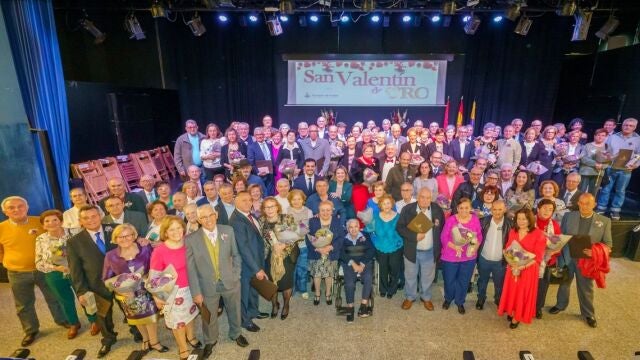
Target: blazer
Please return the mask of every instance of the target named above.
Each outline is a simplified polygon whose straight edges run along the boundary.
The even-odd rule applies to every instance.
[[[600,148],[596,147],[593,142],[583,145],[580,160],[579,174],[585,176],[596,176],[600,173],[595,168],[596,163],[595,158],[596,154],[601,151]],[[602,174],[604,174],[604,170],[610,166],[609,164],[602,164]],[[605,143],[604,146],[604,150],[609,151],[610,149],[609,145]]]
[[[142,191],[133,192],[132,194],[139,196],[143,201],[145,205],[149,203],[145,192],[144,190],[140,190]],[[152,193],[155,199],[158,199],[158,195],[156,189],[152,189],[151,193]]]
[[[426,145],[425,154],[425,159],[430,159],[430,156],[437,150],[435,142],[432,142]],[[449,154],[451,150],[450,149],[450,145],[446,143],[443,143],[443,154]]]
[[[333,246],[333,250],[329,254],[329,261],[335,261],[339,259],[342,253],[342,246],[344,242],[345,229],[343,224],[338,218],[334,216],[331,221],[329,229],[333,234],[333,238],[331,244]],[[309,240],[309,236],[313,236],[321,226],[319,217],[312,217],[309,222],[309,234],[304,238],[308,249],[308,260],[319,260],[321,257],[319,253],[315,251],[315,248]]]
[[[398,154],[402,145],[408,141],[406,137],[402,136],[399,136],[398,139],[398,147],[396,153]],[[389,144],[394,142],[394,140],[393,136],[389,136],[386,140],[386,144]]]
[[[346,210],[340,199],[334,198],[329,194],[328,198],[334,205],[333,215],[338,217],[341,223],[344,225],[346,224]],[[306,199],[305,206],[311,210],[314,215],[317,215],[319,212],[319,205],[321,201],[317,193],[312,194]]]
[[[497,164],[498,167],[505,163],[508,163],[512,164],[514,168],[518,167],[521,161],[522,146],[514,139],[499,139],[497,142],[498,147]]]
[[[206,243],[209,239],[204,232],[203,228],[200,229],[188,235],[185,239],[187,262],[187,268],[189,279],[189,286],[192,296],[202,295],[205,297],[211,297],[219,295],[216,289],[215,272],[210,254]],[[223,284],[225,289],[229,290],[234,289],[239,289],[242,265],[242,261],[235,238],[233,228],[225,225],[217,225],[218,237],[217,241],[219,254],[218,259],[218,264],[220,280]]]
[[[280,150],[276,159],[274,166],[279,167],[281,163],[284,159],[292,159],[296,161],[296,165],[298,169],[303,169],[304,163],[304,154],[301,146],[299,144],[292,150],[290,150],[283,145]]]
[[[124,198],[125,210],[137,211],[146,214],[146,207],[144,202],[140,196],[135,195],[132,193],[126,192]],[[107,197],[99,201],[99,205],[106,215],[107,212],[105,204]]]
[[[147,233],[149,225],[148,220],[146,213],[142,213],[137,211],[124,210],[124,223],[128,223],[134,226],[139,235],[142,237]],[[102,218],[102,224],[114,224],[113,217],[109,214]]]
[[[414,172],[411,167],[407,167],[407,174],[406,181],[403,174],[403,170],[400,165],[396,165],[390,169],[385,182],[385,191],[390,194],[395,201],[398,201],[402,199],[401,193],[400,189],[402,184],[405,182],[413,183],[415,173]]]
[[[228,222],[233,228],[238,249],[242,258],[242,277],[248,280],[264,268],[265,253],[264,242],[258,228],[245,216],[236,209],[232,214]]]
[[[603,243],[612,249],[611,221],[608,217],[595,213],[594,212],[591,226],[588,235],[590,236],[592,244],[599,243]],[[564,215],[561,222],[561,230],[562,234],[573,235],[578,235],[578,231],[580,219],[580,211],[571,211]],[[562,251],[563,256],[559,257],[560,262],[571,259],[569,246],[565,246]],[[564,265],[559,263],[560,266]]]
[[[423,144],[419,143],[416,144],[416,150],[415,152],[411,151],[411,144],[408,142],[403,143],[400,148],[400,153],[408,152],[414,154],[412,153],[417,153],[421,155],[423,158],[428,159],[427,152],[427,148]]]
[[[529,155],[527,155],[525,146],[524,141],[520,141],[521,151],[521,157],[519,165],[527,167],[531,162],[538,161],[540,156],[541,152],[545,151],[544,146],[539,141],[535,141],[535,143]]]
[[[462,166],[470,170],[473,165],[472,157],[474,156],[475,150],[473,142],[467,142],[463,154],[460,153],[460,142],[458,138],[452,140],[448,147],[448,151],[447,155],[451,156],[455,160],[459,166]]]
[[[482,250],[487,240],[487,235],[493,216],[486,216],[480,219],[482,230],[482,235],[483,241],[481,242],[477,252],[478,256],[481,256]],[[503,217],[502,236],[502,246],[503,250],[507,241],[508,235],[513,225],[511,220],[506,215]],[[503,257],[503,264],[505,261]]]
[[[226,144],[221,147],[221,164],[230,164],[229,157],[229,144]],[[242,155],[247,156],[247,147],[244,143],[239,141],[238,144],[238,150]]]
[[[196,206],[200,207],[200,206],[208,204],[212,204],[211,203],[209,200],[205,195],[198,200],[196,202]],[[218,197],[215,202],[216,202],[216,206],[220,201],[220,198]]]
[[[411,231],[407,228],[408,224],[414,219],[417,214],[417,201],[404,206],[400,214],[400,216],[396,225],[396,229],[402,238],[403,238],[404,248],[403,252],[406,259],[414,263],[416,262],[417,242],[417,234]],[[440,258],[441,248],[440,238],[445,219],[443,210],[434,202],[430,204],[433,227],[431,230],[433,234],[433,241],[434,263],[438,263]]]
[[[112,293],[105,285],[102,276],[105,255],[98,248],[88,231],[85,229],[80,232],[69,239],[67,243],[67,252],[71,281],[77,296],[80,296],[90,291],[103,298],[109,300],[112,298]],[[110,242],[114,224],[109,224],[109,226],[103,225],[103,237],[106,249],[105,253],[116,248],[118,246]]]
[[[448,199],[452,200],[454,194],[461,184],[465,183],[464,177],[460,176],[461,175],[456,175],[452,192],[450,194],[447,180],[447,176],[444,174],[439,174],[435,179],[437,183],[438,193],[445,195]]]
[[[571,211],[579,211],[578,202],[579,197],[583,194],[583,192],[577,189],[573,195],[569,200],[571,205],[566,207]],[[564,199],[566,192],[566,188],[562,187],[560,191],[558,198],[564,201]],[[565,204],[566,206],[566,201]]]
[[[457,206],[459,201],[464,197],[468,198],[473,201],[473,195],[475,191],[476,194],[476,198],[479,197],[484,187],[483,183],[478,185],[474,191],[473,186],[470,182],[465,182],[460,185],[454,193],[451,203],[451,210],[454,215],[457,211]]]
[[[175,143],[174,150],[174,155],[173,155],[176,167],[179,172],[186,172],[189,166],[193,164],[192,152],[193,152],[192,146],[187,133],[184,133],[177,138]],[[200,141],[205,138],[205,135],[199,132],[198,131],[197,135],[199,139],[198,144],[198,151]]]
[[[315,187],[316,182],[319,180],[325,179],[315,174],[314,173],[313,189],[309,189],[308,186],[306,175],[303,173],[296,178],[294,179],[292,188],[294,189],[298,189],[304,192],[304,194],[308,197],[316,192]]]
[[[316,168],[316,172],[319,173],[326,174],[330,164],[331,154],[329,140],[317,138],[315,146],[313,146],[310,138],[298,141],[302,148],[305,158],[311,158],[317,161],[317,162],[323,159],[323,163],[321,169]]]
[[[341,196],[339,200],[342,202],[345,207],[351,203],[352,192],[353,188],[352,184],[349,182],[344,182]],[[335,180],[331,180],[329,183],[329,193],[332,193],[336,191],[337,184]]]
[[[247,152],[247,160],[251,163],[253,171],[256,175],[258,172],[256,164],[256,161],[261,161],[266,160],[263,151],[258,142],[254,142],[248,145]],[[264,143],[269,153],[271,152],[269,144],[265,141]],[[271,160],[273,166],[273,157]]]

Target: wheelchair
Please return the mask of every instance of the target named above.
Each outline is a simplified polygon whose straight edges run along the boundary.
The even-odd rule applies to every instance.
[[[332,294],[334,294],[334,302],[336,310],[336,315],[341,316],[345,316],[348,308],[342,306],[343,299],[342,298],[342,293],[345,286],[344,271],[341,263],[339,266],[337,274],[333,281]],[[374,305],[374,301],[375,297],[379,295],[379,290],[378,286],[379,280],[379,274],[378,263],[374,259],[373,263],[374,265],[373,272],[372,291],[369,299],[369,306],[373,314]],[[356,282],[356,286],[358,282],[363,282],[358,276],[358,278]]]

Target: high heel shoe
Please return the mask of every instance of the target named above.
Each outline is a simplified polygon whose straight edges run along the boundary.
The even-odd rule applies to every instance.
[[[163,345],[159,342],[156,343],[148,346],[147,352],[154,351],[156,351],[160,353],[164,353],[169,351],[169,348]],[[160,348],[155,347],[157,346],[160,346]],[[145,342],[148,343],[149,343],[149,341]]]
[[[180,351],[179,354],[180,360],[188,360],[190,353],[189,349],[184,351]],[[185,357],[181,356],[184,354],[186,353],[187,356]]]
[[[284,305],[283,308],[281,315],[281,320],[285,320],[288,316],[289,310],[289,305],[288,303]]]
[[[142,347],[141,351],[145,353],[145,354],[149,352],[150,350],[150,341],[143,341]]]
[[[187,341],[192,348],[197,349],[201,348],[202,347],[202,343],[199,340],[195,339],[187,339]],[[194,340],[196,340],[196,343],[193,343]]]
[[[326,304],[328,305],[332,305],[332,294],[326,294],[325,296]]]
[[[279,302],[274,303],[276,304],[272,304],[272,308],[271,317],[272,319],[277,317],[280,307],[280,306]]]

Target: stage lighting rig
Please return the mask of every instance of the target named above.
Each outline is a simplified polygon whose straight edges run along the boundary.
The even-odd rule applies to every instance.
[[[620,22],[619,20],[612,16],[610,16],[606,23],[594,34],[600,39],[604,40],[608,39],[609,35],[619,26]]]
[[[282,34],[283,33],[283,29],[278,18],[274,16],[272,19],[266,21],[267,26],[270,34],[272,36],[278,36]]]
[[[578,14],[575,16],[576,20],[572,36],[571,41],[579,41],[586,40],[588,33],[593,14],[592,11],[583,10],[579,10]]]
[[[140,40],[146,39],[145,33],[144,33],[138,20],[135,15],[136,14],[131,13],[125,20],[124,26],[130,35],[129,39],[133,39]]]
[[[505,17],[512,21],[516,21],[521,14],[522,3],[513,3],[506,9],[505,13]]]
[[[442,14],[445,15],[455,15],[457,9],[455,1],[444,1],[442,5]]]
[[[481,23],[481,19],[476,15],[472,14],[467,22],[465,23],[464,28],[465,33],[469,35],[474,35],[477,31],[478,30]]]
[[[361,8],[363,12],[370,12],[375,11],[377,4],[376,5],[376,0],[364,0],[362,4],[362,8]]]
[[[96,27],[94,23],[87,18],[85,18],[80,20],[80,25],[95,38],[94,40],[94,44],[100,44],[104,42],[106,38],[106,34],[104,33]]]
[[[206,27],[204,26],[200,17],[197,12],[196,12],[192,18],[186,23],[188,27],[189,27],[193,34],[193,35],[198,37],[203,35],[206,31]]]
[[[285,14],[293,14],[294,12],[293,0],[280,0],[279,3],[279,9],[280,13]]]
[[[575,0],[563,0],[561,7],[555,13],[559,16],[573,16],[577,9],[577,1]]]
[[[514,33],[524,36],[526,36],[528,33],[533,22],[534,21],[525,16],[527,15],[523,15],[520,19],[516,26],[514,30]]]
[[[167,10],[162,2],[158,0],[155,0],[151,6],[151,7],[150,11],[153,18],[166,18],[168,15],[168,10]]]

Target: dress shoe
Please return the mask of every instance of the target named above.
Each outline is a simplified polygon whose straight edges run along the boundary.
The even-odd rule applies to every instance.
[[[353,323],[354,321],[354,309],[353,307],[349,307],[348,309],[348,313],[347,314],[346,319],[348,323]]]
[[[392,299],[394,294],[390,293],[389,292],[386,296],[387,299]]]
[[[458,305],[457,308],[458,308],[458,312],[461,314],[465,314],[466,313],[465,309],[463,305]]]
[[[239,335],[235,340],[236,344],[241,347],[247,347],[249,344],[247,340],[243,335]]]
[[[519,325],[520,322],[515,322],[517,323],[510,322],[509,326],[511,330],[512,329],[516,329]]]
[[[259,313],[256,317],[258,319],[262,319],[269,318],[270,314],[268,313],[261,313],[263,312]]]
[[[100,333],[100,327],[96,322],[92,322],[90,328],[90,335],[93,336],[94,336]]]
[[[213,349],[217,343],[217,341],[212,344],[206,344],[204,348],[203,354],[203,358],[206,359],[212,354],[213,350]]]
[[[486,300],[478,300],[476,303],[475,308],[478,310],[483,310],[484,305],[485,301]]]
[[[381,292],[380,295],[380,297],[384,298],[385,296],[386,298],[387,294],[386,292]]]
[[[36,332],[31,334],[25,335],[21,342],[21,346],[24,347],[26,347],[33,343],[35,339],[38,332]]]
[[[432,302],[429,300],[426,301],[422,300],[424,308],[428,311],[432,311],[434,310],[434,306]]]
[[[260,327],[258,327],[255,323],[254,325],[253,323],[249,325],[244,327],[247,331],[253,332],[257,332],[260,331]]]
[[[320,297],[318,296],[314,296],[313,304],[314,306],[318,306],[320,302]]]
[[[102,358],[106,356],[110,351],[111,349],[111,345],[102,345],[97,354],[97,358]]]
[[[543,316],[542,311],[543,310],[540,309],[536,310],[536,318],[538,319],[542,319]]]
[[[152,351],[156,351],[160,353],[164,353],[169,351],[169,348],[163,345],[159,342],[157,342],[157,343],[149,345],[148,351],[150,352]]]
[[[597,322],[595,318],[591,317],[587,317],[586,320],[587,323],[590,327],[595,328],[597,327]]]
[[[450,306],[450,302],[448,301],[444,301],[442,305],[442,307],[444,310],[448,310]]]
[[[402,304],[401,307],[403,310],[408,310],[412,307],[413,301],[409,300],[410,299],[405,299]]]
[[[287,303],[284,307],[283,305],[283,309],[281,313],[281,320],[285,320],[288,317],[289,313],[289,304]]]
[[[550,314],[557,314],[562,311],[564,310],[557,307],[558,306],[554,306],[550,308],[549,311]]]
[[[513,318],[511,318],[513,317],[508,315],[507,318],[508,321],[511,322]]]
[[[370,316],[369,309],[367,305],[361,303],[359,307],[358,313],[358,317],[363,318]]]
[[[73,325],[68,329],[67,336],[68,339],[73,339],[77,336],[78,332],[78,331],[81,327],[81,325],[82,324],[78,323],[74,325]]]

